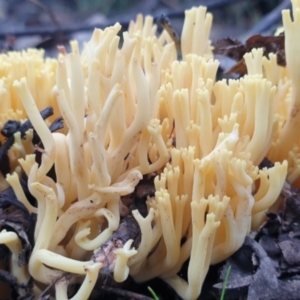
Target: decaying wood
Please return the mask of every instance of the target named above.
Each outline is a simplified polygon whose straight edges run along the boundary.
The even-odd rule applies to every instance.
[[[139,225],[133,216],[131,212],[121,220],[119,227],[105,243],[95,251],[92,257],[93,261],[103,263],[103,270],[108,271],[112,273],[115,265],[117,256],[114,252],[118,249],[121,249],[128,240],[133,239],[133,247],[138,248],[140,241],[141,237],[141,233]],[[148,196],[153,196],[155,191],[153,181],[153,177],[149,177],[151,178],[146,178],[139,183],[136,188],[134,193],[126,197],[132,198],[134,203],[130,208],[130,210],[138,209],[141,215],[145,217],[147,214],[147,210],[146,201]]]

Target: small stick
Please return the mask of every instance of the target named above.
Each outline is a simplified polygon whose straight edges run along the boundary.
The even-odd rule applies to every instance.
[[[166,15],[162,14],[161,17],[158,18],[157,23],[161,25],[167,32],[175,44],[176,48],[180,53],[181,51],[181,42],[179,36],[174,29],[175,28],[172,28],[170,20]]]

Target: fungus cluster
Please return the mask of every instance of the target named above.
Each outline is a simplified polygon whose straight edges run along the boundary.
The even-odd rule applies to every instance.
[[[136,246],[132,239],[118,243],[110,250],[110,269],[116,282],[123,282],[130,274],[138,283],[158,276],[165,281],[184,299],[197,299],[209,266],[227,258],[239,248],[251,229],[257,229],[263,222],[267,211],[280,205],[280,192],[285,181],[298,185],[300,172],[299,117],[300,94],[298,81],[300,77],[299,43],[295,43],[300,33],[300,1],[293,0],[293,22],[289,11],[283,11],[287,67],[277,66],[275,54],[264,58],[262,49],[255,49],[245,55],[248,74],[238,80],[216,81],[218,62],[213,57],[209,34],[213,18],[203,7],[193,8],[186,13],[181,39],[182,59],[178,59],[175,45],[164,30],[158,37],[152,18],[139,16],[123,34],[123,44],[119,47],[121,26],[117,24],[104,30],[96,29],[81,54],[75,41],[71,42],[71,54],[62,47],[57,60],[44,60],[41,51],[31,50],[0,55],[0,85],[1,129],[9,119],[24,121],[27,117],[42,142],[41,163],[37,163],[32,142],[33,130],[27,130],[25,140],[18,131],[14,135],[14,143],[8,154],[11,172],[1,177],[2,190],[9,185],[29,212],[37,215],[33,248],[27,265],[19,266],[17,257],[21,250],[21,241],[16,233],[1,229],[0,241],[11,250],[10,270],[20,285],[34,279],[33,295],[38,298],[45,286],[55,283],[55,295],[57,299],[68,299],[68,285],[82,283],[73,299],[87,299],[95,286],[99,272],[106,267],[107,257],[101,255],[103,247],[120,225],[124,210],[121,198],[132,193],[143,176],[154,175],[155,194],[147,199],[147,215],[143,216],[138,210],[133,210],[132,215],[140,227],[140,241]],[[23,173],[28,177],[28,189],[37,201],[36,207],[27,199],[20,182]],[[63,116],[64,128],[52,133],[49,129],[50,121],[59,116]],[[39,111],[47,106],[53,107],[54,116],[45,122]],[[189,259],[187,281],[178,275],[183,263]],[[260,169],[258,166],[265,156],[275,163],[273,167]],[[63,277],[65,273],[76,274],[76,277]],[[48,174],[54,166],[55,177]]]

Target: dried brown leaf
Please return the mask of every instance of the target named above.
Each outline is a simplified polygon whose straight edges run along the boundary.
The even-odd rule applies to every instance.
[[[237,40],[228,38],[217,41],[214,46],[214,54],[224,55],[233,59],[237,61],[236,65],[235,65],[224,73],[228,74],[231,73],[236,73],[242,75],[246,74],[247,71],[243,57],[246,53],[250,52],[253,48],[263,48],[263,55],[268,57],[269,53],[273,53],[277,55],[277,64],[281,66],[285,66],[286,64],[284,44],[284,35],[276,36],[268,36],[254,35],[249,38],[243,43]]]

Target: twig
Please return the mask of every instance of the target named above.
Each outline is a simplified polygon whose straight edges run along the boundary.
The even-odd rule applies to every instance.
[[[3,27],[0,31],[0,38],[4,39],[6,36],[11,35],[17,37],[23,36],[40,35],[53,35],[58,32],[65,34],[70,34],[74,32],[88,31],[92,31],[95,27],[99,28],[103,28],[114,25],[118,21],[125,29],[128,25],[129,21],[135,16],[126,14],[122,17],[118,16],[119,17],[110,18],[110,20],[105,22],[101,22],[92,25],[88,24],[82,24],[62,25],[58,28],[57,26],[42,26],[26,28],[20,28],[16,30],[10,30],[6,27]],[[216,0],[205,3],[208,10],[211,10],[241,2],[247,0]],[[174,18],[180,18],[184,16],[184,10],[189,7],[185,5],[179,10],[172,10],[166,13],[166,16],[171,19]],[[161,12],[154,14],[154,19],[157,20],[161,16]]]
[[[168,17],[167,17],[163,14],[157,21],[167,32],[175,44],[176,47],[179,52],[181,52],[181,44],[180,39],[178,35],[174,29],[172,28],[171,23]]]
[[[141,294],[139,294],[125,290],[113,287],[101,287],[97,289],[100,290],[107,292],[111,294],[117,295],[122,297],[122,299],[142,300],[153,300],[152,298]]]
[[[241,40],[245,41],[246,40],[250,37],[256,34],[262,33],[271,28],[274,24],[280,20],[281,16],[281,11],[284,9],[288,9],[291,5],[291,1],[289,0],[285,0],[263,18],[261,21],[252,28],[245,34],[242,36]]]
[[[138,248],[141,240],[141,231],[138,223],[131,213],[124,217],[121,221],[119,227],[111,236],[106,242],[101,245],[98,249],[94,250],[94,254],[92,257],[92,261],[103,263],[103,270],[107,273],[112,273],[114,268],[117,255],[115,254],[115,250],[122,248],[127,241],[131,239],[134,240],[133,247]],[[153,196],[155,192],[154,183],[153,184],[154,177],[150,177],[142,180],[136,187],[134,193],[130,196],[134,202],[134,205],[131,206],[131,210],[137,209],[142,216],[146,217],[148,213],[147,208],[146,201],[148,196]]]
[[[171,1],[169,0],[161,0],[161,2],[165,4],[165,5],[174,9],[178,8],[179,6],[180,8],[180,4],[178,0]]]
[[[37,0],[26,0],[29,2],[35,5],[47,13],[52,21],[56,26],[60,26],[60,25],[55,15],[51,9],[51,8]]]
[[[47,286],[39,296],[38,300],[42,299],[49,294],[50,294],[52,288],[54,288],[56,284],[57,283],[61,280],[71,281],[69,280],[73,277],[72,276],[70,273],[66,273],[66,272],[62,274],[61,275],[52,282],[52,283]]]
[[[124,218],[121,222],[119,227],[111,236],[107,241],[94,251],[94,254],[92,258],[94,262],[99,262],[103,263],[105,272],[110,271],[108,272],[113,272],[113,270],[117,256],[115,253],[115,250],[123,248],[124,244],[130,239],[134,240],[135,243],[140,241],[140,229],[138,224],[134,217],[130,214]]]

